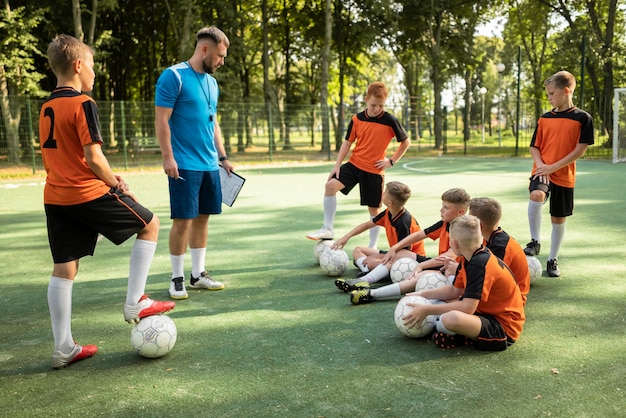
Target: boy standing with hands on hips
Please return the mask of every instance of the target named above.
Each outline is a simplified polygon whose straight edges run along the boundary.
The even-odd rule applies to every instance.
[[[539,254],[541,246],[540,234],[542,206],[549,197],[552,228],[550,252],[547,263],[547,274],[552,277],[559,277],[560,273],[557,258],[565,233],[566,217],[573,215],[574,201],[574,189],[576,177],[576,160],[584,155],[588,146],[594,144],[594,131],[592,117],[586,112],[574,106],[572,99],[576,81],[572,74],[566,71],[559,71],[547,79],[544,84],[548,99],[554,108],[540,117],[530,144],[530,153],[534,162],[529,186],[530,196],[528,207],[528,216],[531,239],[524,250],[526,255],[535,256]]]

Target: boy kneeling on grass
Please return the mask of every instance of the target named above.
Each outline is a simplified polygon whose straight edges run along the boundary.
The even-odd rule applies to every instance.
[[[413,310],[405,316],[405,324],[410,327],[419,323],[428,315],[439,315],[433,339],[434,343],[441,348],[450,348],[466,345],[473,345],[477,350],[496,351],[503,351],[518,339],[525,321],[523,301],[519,288],[509,268],[483,245],[479,219],[470,215],[465,215],[452,220],[450,228],[450,244],[455,254],[461,258],[454,283],[440,288],[420,291],[411,294],[448,302],[439,304],[419,305],[415,303]]]

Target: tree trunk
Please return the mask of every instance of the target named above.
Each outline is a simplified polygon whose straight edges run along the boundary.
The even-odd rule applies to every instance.
[[[330,54],[330,49],[332,41],[332,0],[325,0],[325,30],[324,45],[321,60],[321,78],[320,95],[322,127],[322,146],[321,150],[324,152],[330,152],[330,127],[328,103],[329,64]]]
[[[8,90],[8,83],[5,74],[4,65],[0,63],[0,106],[6,131],[8,150],[8,159],[10,164],[20,164],[19,141],[19,134],[18,130],[20,122],[22,105],[11,103]]]
[[[72,0],[72,11],[74,27],[74,35],[78,40],[84,41],[84,33],[82,24],[81,9],[80,0]]]

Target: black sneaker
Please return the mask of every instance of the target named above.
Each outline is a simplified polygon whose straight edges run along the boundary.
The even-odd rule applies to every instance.
[[[553,259],[555,260],[548,260],[547,263],[547,272],[550,277],[560,277],[560,270],[559,268],[557,259]]]
[[[361,304],[371,303],[371,302],[375,301],[375,298],[371,296],[370,289],[363,289],[359,290],[355,290],[349,293],[351,303],[356,305]]]
[[[370,288],[370,283],[359,279],[336,279],[335,282],[336,287],[343,291],[347,293],[355,290],[368,289]]]
[[[533,239],[526,246],[525,250],[524,248],[524,253],[529,256],[535,256],[539,255],[541,246],[540,243]]]

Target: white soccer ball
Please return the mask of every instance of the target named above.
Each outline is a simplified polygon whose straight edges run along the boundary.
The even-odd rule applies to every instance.
[[[329,248],[320,255],[319,263],[322,270],[326,275],[331,276],[340,276],[345,272],[349,265],[349,258],[347,254],[344,250],[333,250]]]
[[[429,300],[421,296],[414,295],[401,298],[396,307],[394,313],[394,321],[399,331],[406,336],[412,338],[417,338],[429,335],[433,331],[436,320],[436,315],[428,315],[416,326],[409,328],[405,325],[403,317],[409,313],[413,308],[412,306],[408,306],[409,303],[420,304],[432,304]]]
[[[313,251],[316,262],[319,262],[320,257],[323,252],[331,247],[335,242],[334,240],[321,240],[316,243],[314,247],[314,251]]]
[[[528,267],[530,275],[530,283],[532,284],[542,276],[543,269],[540,261],[534,256],[528,256],[527,254],[526,258],[528,263]]]
[[[444,286],[450,284],[449,280],[441,272],[434,270],[426,270],[420,275],[416,284],[415,291],[419,291],[423,290],[439,288]]]
[[[165,315],[153,315],[141,319],[137,324],[133,326],[131,333],[131,343],[134,349],[142,356],[148,358],[156,358],[161,357],[171,351],[175,344],[177,337],[177,329],[175,324],[171,318]]]
[[[396,283],[407,279],[411,275],[413,271],[418,265],[417,261],[413,258],[408,257],[404,257],[395,261],[392,266],[390,270],[390,277],[392,282]]]

